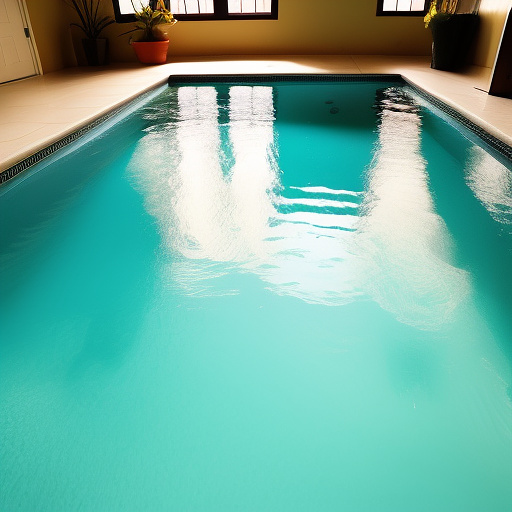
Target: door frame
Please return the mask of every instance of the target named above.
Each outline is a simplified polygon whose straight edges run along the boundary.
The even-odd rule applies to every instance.
[[[34,74],[11,79],[4,82],[0,82],[1,85],[43,74],[42,73],[42,67],[37,48],[33,29],[30,21],[29,12],[26,4],[26,0],[14,0],[14,5],[18,7],[22,24],[25,30],[30,35],[26,38],[34,72]]]
[[[28,29],[30,35],[29,40],[29,46],[36,74],[35,76],[42,74],[42,67],[38,52],[33,29],[31,24],[27,6],[26,4],[26,0],[18,0],[20,10],[22,19],[24,24]]]

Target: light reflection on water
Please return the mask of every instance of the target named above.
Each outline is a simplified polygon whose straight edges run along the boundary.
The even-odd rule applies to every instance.
[[[274,122],[273,88],[266,86],[232,86],[229,90],[228,128],[219,123],[219,108],[216,88],[206,87],[182,87],[177,89],[178,121],[147,132],[131,164],[131,171],[144,192],[146,208],[157,220],[169,252],[184,258],[173,258],[167,271],[168,278],[180,283],[189,294],[237,293],[237,290],[214,291],[210,281],[236,269],[258,275],[277,294],[293,296],[310,303],[339,305],[370,297],[402,322],[424,328],[435,328],[446,321],[469,290],[466,272],[451,264],[450,238],[443,220],[434,210],[424,163],[420,150],[420,119],[417,108],[394,88],[387,89],[376,102],[380,113],[379,137],[366,179],[365,191],[334,190],[325,186],[293,187],[293,198],[281,185]]]
[[[433,328],[447,321],[451,314],[467,293],[468,285],[466,273],[451,264],[450,237],[443,219],[435,212],[429,187],[425,161],[421,155],[420,144],[421,121],[418,112],[418,108],[398,91],[391,89],[384,93],[380,105],[379,140],[367,178],[367,188],[361,210],[356,239],[358,272],[363,289],[385,309],[393,313],[399,321],[420,327]]]
[[[467,183],[475,195],[488,211],[495,221],[505,224],[512,224],[512,173],[502,164],[483,149],[477,146],[473,146],[470,150],[470,155],[465,170]]]

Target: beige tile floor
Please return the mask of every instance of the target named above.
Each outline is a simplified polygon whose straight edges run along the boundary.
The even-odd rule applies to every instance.
[[[512,100],[489,96],[487,92],[491,69],[474,67],[462,74],[430,70],[428,57],[348,56],[333,55],[307,56],[197,57],[178,60],[161,66],[143,67],[137,64],[115,65],[104,68],[72,68],[7,84],[0,85],[0,172],[77,129],[126,101],[167,80],[170,75],[280,73],[396,73],[454,107],[474,122],[508,144],[512,146]]]

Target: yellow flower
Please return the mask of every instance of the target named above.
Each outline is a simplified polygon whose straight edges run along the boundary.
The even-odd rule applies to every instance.
[[[425,27],[427,28],[428,27],[431,20],[437,13],[436,2],[435,0],[432,0],[430,6],[429,10],[425,17],[424,18]]]

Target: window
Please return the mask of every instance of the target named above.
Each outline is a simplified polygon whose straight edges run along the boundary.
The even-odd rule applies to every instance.
[[[164,0],[166,6],[178,20],[204,20],[277,19],[277,14],[278,0]],[[123,23],[136,21],[133,15],[134,11],[131,0],[112,0],[117,23]],[[132,0],[135,7],[148,4],[148,0]],[[157,2],[154,0],[149,0],[150,5]]]
[[[427,0],[377,0],[377,16],[423,16],[427,13],[430,2]]]

